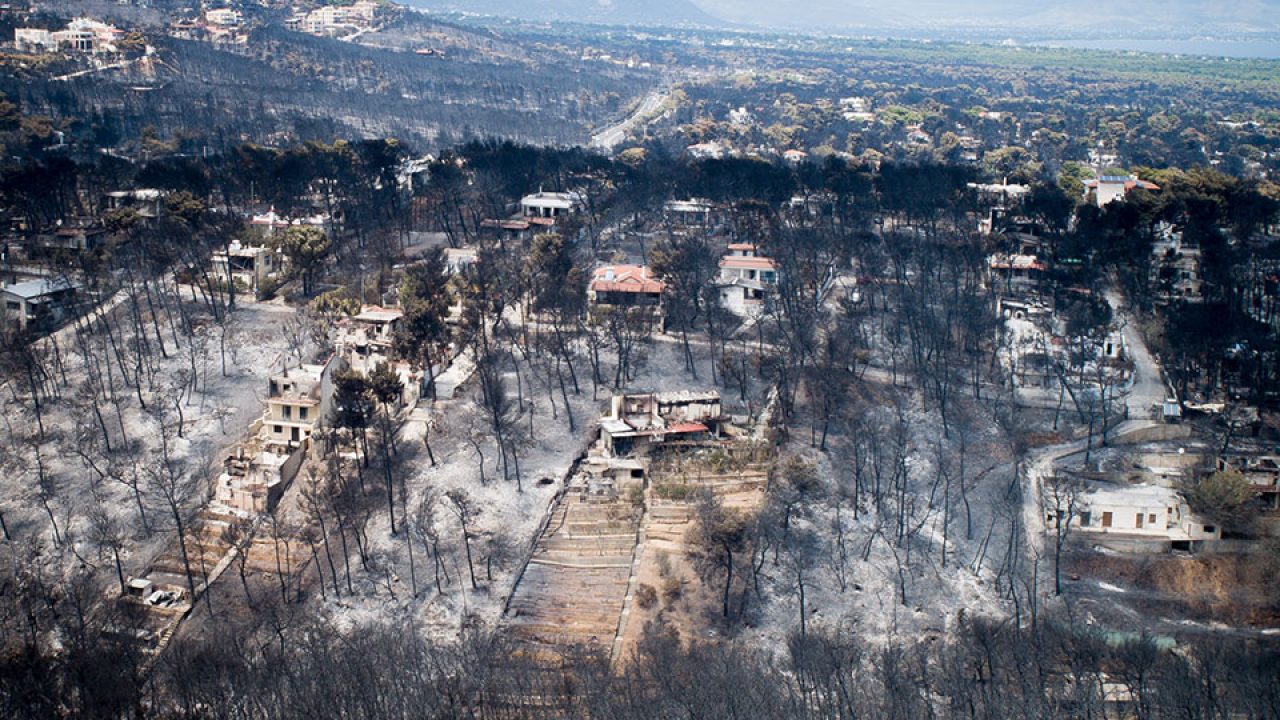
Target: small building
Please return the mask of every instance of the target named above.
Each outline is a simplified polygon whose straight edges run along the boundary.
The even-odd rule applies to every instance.
[[[1152,485],[1134,485],[1097,490],[1083,498],[1076,531],[1088,535],[1092,541],[1119,550],[1135,552],[1156,552],[1172,550],[1199,550],[1221,538],[1221,529],[1194,515],[1185,501],[1174,489]]]
[[[736,243],[728,245],[728,254],[722,257],[719,264],[720,271],[717,281],[721,306],[740,317],[757,317],[764,311],[767,293],[778,283],[778,264],[773,259],[760,256],[755,245],[750,243]]]
[[[234,27],[243,24],[243,16],[238,10],[231,8],[216,8],[205,11],[205,21],[211,25],[226,27]]]
[[[68,250],[76,252],[86,252],[93,251],[105,244],[107,237],[107,231],[100,227],[69,226],[59,228],[50,233],[42,234],[37,237],[38,244],[46,249],[55,250]]]
[[[1220,455],[1217,460],[1217,470],[1222,471],[1238,471],[1257,494],[1263,508],[1268,512],[1280,512],[1280,445],[1271,452],[1230,451]]]
[[[309,226],[328,231],[329,217],[323,213],[297,218],[290,218],[279,215],[273,208],[265,213],[252,215],[248,223],[251,229],[255,231],[260,238],[268,238],[285,229],[292,226]]]
[[[1102,175],[1085,182],[1085,199],[1091,201],[1099,208],[1103,207],[1117,200],[1122,199],[1131,191],[1137,189],[1152,191],[1157,191],[1161,188],[1153,183],[1142,180],[1135,175],[1119,176]]]
[[[596,269],[588,288],[588,298],[592,305],[631,307],[635,306],[660,307],[665,284],[653,275],[647,266],[631,265],[608,265]]]
[[[730,154],[729,148],[721,142],[706,142],[690,145],[686,148],[686,152],[691,159],[699,160],[706,159],[720,159],[724,158]]]
[[[452,276],[461,272],[467,267],[474,264],[478,261],[478,249],[474,247],[461,247],[455,248],[452,247],[444,249],[443,253],[446,272]]]
[[[664,211],[670,220],[680,223],[704,224],[714,208],[710,200],[699,198],[690,198],[685,200],[669,200],[664,205]]]
[[[520,203],[520,215],[527,218],[539,218],[554,219],[573,213],[582,203],[582,198],[578,193],[570,192],[545,192],[541,191],[522,197]]]
[[[57,45],[52,36],[52,32],[46,29],[36,28],[14,28],[14,43],[16,51],[29,53],[36,52],[43,52],[57,49]]]
[[[139,216],[146,219],[154,219],[161,216],[163,209],[163,202],[168,193],[158,189],[145,188],[141,189],[108,192],[105,197],[107,210],[131,209]]]
[[[990,257],[988,265],[992,284],[1004,292],[1016,294],[1034,292],[1040,288],[1048,270],[1048,265],[1037,256],[1029,254],[999,254]]]
[[[63,279],[40,278],[0,287],[0,299],[3,303],[4,329],[6,333],[29,332],[38,332],[50,329],[70,315],[79,289],[79,284]]]
[[[783,154],[783,158],[786,163],[792,166],[797,166],[805,162],[809,159],[809,154],[804,151],[796,149],[788,149]]]
[[[258,295],[268,280],[276,276],[283,264],[275,252],[262,245],[242,244],[239,240],[231,242],[225,249],[214,251],[212,258],[213,275],[224,283],[234,283],[237,288]]]
[[[338,329],[336,344],[339,353],[351,369],[362,374],[368,374],[381,363],[390,362],[392,358],[392,347],[403,318],[403,312],[398,309],[366,305],[362,307],[360,313],[341,322]]]
[[[644,455],[656,447],[675,441],[696,441],[718,436],[720,427],[724,420],[719,393],[715,391],[697,392],[681,392],[616,395],[611,400],[609,414],[600,421],[601,443],[606,456],[617,457],[635,454]]]

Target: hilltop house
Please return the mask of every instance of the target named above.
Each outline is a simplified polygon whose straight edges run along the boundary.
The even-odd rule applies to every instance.
[[[14,46],[20,52],[44,52],[64,49],[87,53],[115,52],[117,43],[124,33],[111,25],[87,18],[77,18],[70,21],[63,30],[55,31],[37,28],[15,28],[14,33]]]

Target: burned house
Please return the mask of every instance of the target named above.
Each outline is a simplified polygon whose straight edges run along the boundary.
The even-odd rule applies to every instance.
[[[723,413],[719,393],[715,391],[697,392],[681,392],[620,395],[612,397],[609,414],[600,422],[600,442],[605,455],[610,457],[643,456],[667,444],[704,441],[718,436],[726,419]]]
[[[212,264],[214,275],[219,281],[232,285],[243,291],[251,292],[258,295],[270,279],[277,276],[283,264],[279,255],[263,245],[243,244],[239,240],[231,242],[226,248],[214,252],[212,256]]]

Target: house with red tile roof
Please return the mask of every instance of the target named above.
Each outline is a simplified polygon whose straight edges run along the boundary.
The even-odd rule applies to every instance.
[[[600,267],[595,270],[588,288],[588,297],[591,304],[607,306],[659,306],[665,286],[663,282],[657,278],[647,266],[617,264]]]

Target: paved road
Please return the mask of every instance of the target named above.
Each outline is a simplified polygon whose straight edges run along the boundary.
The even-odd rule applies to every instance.
[[[1123,296],[1116,290],[1111,288],[1105,295],[1122,330],[1129,357],[1133,358],[1135,369],[1126,398],[1129,419],[1109,431],[1109,438],[1120,439],[1129,433],[1158,425],[1151,417],[1150,410],[1166,398],[1166,391],[1160,368],[1151,354],[1131,317],[1124,308]],[[1084,451],[1090,442],[1089,437],[1035,450],[1028,454],[1025,474],[1023,519],[1032,560],[1047,557],[1045,547],[1046,529],[1042,498],[1044,479],[1053,475],[1054,466],[1065,458]],[[1044,573],[1041,578],[1041,591],[1046,594],[1052,590],[1045,587],[1052,582],[1052,573]]]
[[[658,89],[650,92],[641,102],[635,111],[624,120],[593,135],[590,141],[590,147],[607,150],[611,150],[623,141],[631,130],[636,126],[642,123],[645,117],[658,110],[668,97],[665,89]]]
[[[1128,409],[1128,418],[1149,418],[1153,406],[1159,406],[1169,395],[1158,364],[1148,349],[1135,322],[1125,309],[1124,300],[1120,293],[1113,288],[1105,292],[1105,297],[1113,309],[1116,320],[1121,326],[1126,348],[1129,356],[1134,362],[1134,373],[1126,400]]]

